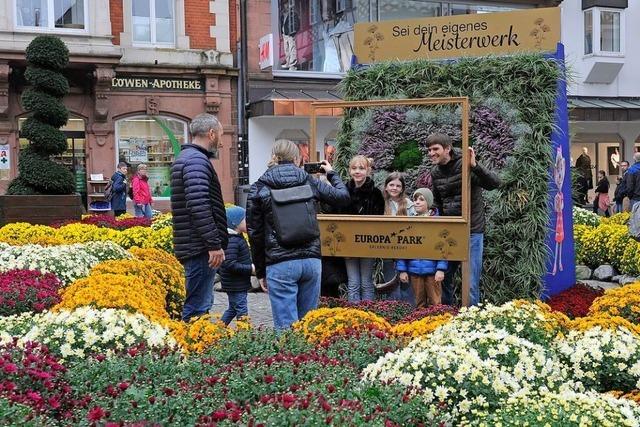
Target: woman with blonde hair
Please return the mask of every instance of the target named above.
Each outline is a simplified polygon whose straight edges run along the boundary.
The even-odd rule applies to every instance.
[[[348,204],[350,200],[346,187],[327,161],[322,162],[321,168],[326,175],[328,183],[317,179],[296,165],[300,158],[298,147],[290,140],[279,140],[274,145],[268,170],[251,187],[247,203],[247,223],[256,275],[263,289],[269,293],[275,329],[285,330],[311,310],[317,308],[320,294],[321,272],[321,245],[319,235],[296,225],[302,223],[317,227],[316,212],[304,210],[309,208],[309,203],[291,203],[289,212],[296,209],[293,205],[305,206],[301,212],[292,213],[286,218],[280,217],[279,204],[274,202],[280,200],[286,189],[290,199],[301,200],[306,193],[314,206],[318,202],[339,208]]]

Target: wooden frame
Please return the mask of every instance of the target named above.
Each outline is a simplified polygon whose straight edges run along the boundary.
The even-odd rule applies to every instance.
[[[462,304],[467,307],[470,302],[470,266],[469,262],[470,212],[470,172],[468,155],[463,155],[462,180],[462,217],[414,217],[410,218],[404,217],[357,215],[318,215],[321,232],[322,253],[326,256],[371,257],[394,258],[421,258],[444,259],[462,262]],[[467,97],[454,97],[450,98],[435,98],[361,101],[324,101],[311,103],[310,116],[310,153],[312,161],[317,161],[317,117],[327,110],[334,109],[399,106],[459,105],[461,109],[462,152],[467,154],[469,145],[469,101]]]

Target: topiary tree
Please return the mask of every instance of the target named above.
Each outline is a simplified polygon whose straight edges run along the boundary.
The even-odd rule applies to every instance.
[[[19,166],[19,176],[9,185],[8,194],[72,194],[75,190],[74,176],[69,169],[51,160],[49,156],[61,154],[66,150],[67,145],[65,135],[59,128],[67,123],[69,114],[61,99],[69,92],[69,84],[62,71],[68,63],[69,52],[65,44],[58,37],[48,36],[37,36],[26,49],[26,58],[28,66],[24,76],[30,85],[22,94],[23,108],[30,113],[21,130],[23,136],[30,141],[29,147],[20,151]]]

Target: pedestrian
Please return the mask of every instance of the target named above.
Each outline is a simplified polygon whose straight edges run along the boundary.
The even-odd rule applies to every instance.
[[[442,216],[462,216],[462,153],[458,150],[454,150],[449,136],[441,133],[434,133],[427,138],[426,143],[431,161],[433,165],[431,169],[432,185],[435,206]],[[478,162],[473,148],[469,147],[468,152],[471,177],[471,188],[470,201],[471,207],[469,252],[470,274],[470,305],[477,305],[480,301],[480,290],[479,286],[482,268],[485,220],[483,190],[492,190],[498,188],[501,184],[501,180],[494,172],[490,171]],[[453,278],[461,263],[450,260],[443,284],[443,304],[453,305],[454,299],[454,291]]]
[[[213,303],[213,284],[216,271],[225,259],[224,251],[228,242],[226,213],[219,179],[210,160],[214,155],[212,151],[221,145],[223,128],[214,115],[200,114],[193,119],[188,128],[193,142],[181,145],[181,151],[171,168],[171,208],[173,216],[173,239],[175,255],[184,266],[186,279],[186,296],[182,316],[185,321],[209,313]]]
[[[112,192],[113,190],[111,201],[111,207],[114,212],[114,216],[117,217],[126,213],[127,182],[127,178],[128,166],[126,162],[118,163],[116,172],[112,175],[111,180]]]
[[[626,196],[629,198],[630,202],[629,210],[632,211],[634,206],[640,199],[640,152],[636,152],[633,156],[634,164],[630,167],[625,175],[624,183]]]
[[[624,210],[623,205],[624,199],[627,195],[625,181],[625,176],[629,168],[629,162],[624,160],[619,162],[620,170],[620,174],[617,179],[617,184],[616,188],[614,192],[614,198],[616,213],[622,213]]]
[[[398,260],[396,264],[400,282],[405,283],[410,283],[414,293],[416,308],[422,308],[428,305],[438,305],[442,303],[442,284],[448,265],[447,260],[412,259],[410,260]],[[430,189],[424,188],[419,188],[414,193],[412,197],[417,218],[422,217],[438,216],[438,211],[433,207],[433,195]]]
[[[279,140],[274,145],[269,168],[251,187],[247,204],[247,220],[252,256],[258,278],[263,289],[268,292],[276,330],[285,330],[311,310],[317,308],[320,293],[321,271],[321,245],[315,207],[317,201],[339,208],[350,202],[348,190],[328,162],[323,161],[321,167],[329,183],[317,179],[297,166],[301,155],[296,144],[288,140]]]
[[[247,232],[245,213],[245,209],[238,206],[226,207],[227,230],[229,238],[227,248],[225,252],[225,259],[220,268],[220,274],[222,291],[226,293],[228,298],[228,308],[223,314],[221,319],[227,326],[234,318],[239,319],[248,315],[247,298],[247,293],[251,288],[251,277],[255,270],[251,260],[250,250],[243,234]]]
[[[153,201],[148,181],[148,168],[146,164],[142,163],[137,166],[137,171],[132,180],[132,187],[135,216],[138,217],[152,218],[153,215],[151,206]]]
[[[371,177],[372,167],[372,160],[361,155],[357,155],[350,160],[349,167],[349,174],[351,178],[347,183],[347,187],[351,200],[350,204],[341,211],[342,214],[355,215],[384,215],[385,201],[380,190],[376,188]],[[347,284],[348,298],[349,302],[370,301],[375,300],[375,289],[373,281],[374,258],[346,258]]]
[[[597,185],[595,189],[595,196],[593,204],[593,209],[594,213],[598,214],[602,213],[605,217],[609,217],[610,213],[609,209],[610,205],[609,189],[610,185],[607,178],[604,170],[600,170],[598,173],[598,180]]]
[[[404,175],[398,172],[392,172],[387,177],[384,184],[383,197],[385,201],[385,210],[383,214],[393,216],[411,216],[415,215],[415,211],[412,200],[406,196],[406,185]],[[411,286],[408,282],[402,282],[396,279],[396,283],[389,295],[390,299],[406,302],[410,304],[415,304],[415,300]],[[383,273],[385,280],[392,274],[396,274],[397,269],[395,260],[383,260]]]

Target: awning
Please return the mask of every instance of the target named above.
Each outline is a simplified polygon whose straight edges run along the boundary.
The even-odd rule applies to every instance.
[[[304,90],[306,89],[295,90],[273,89],[269,94],[257,101],[252,103],[250,109],[250,117],[265,116],[310,116],[311,102],[322,101],[340,101],[341,97],[336,91],[330,90]],[[342,109],[338,108],[327,108],[316,111],[319,116],[342,116]]]
[[[636,97],[588,97],[570,96],[568,99],[570,114],[570,120],[575,121],[613,121],[617,122],[624,121],[636,121],[640,120],[640,98]]]

